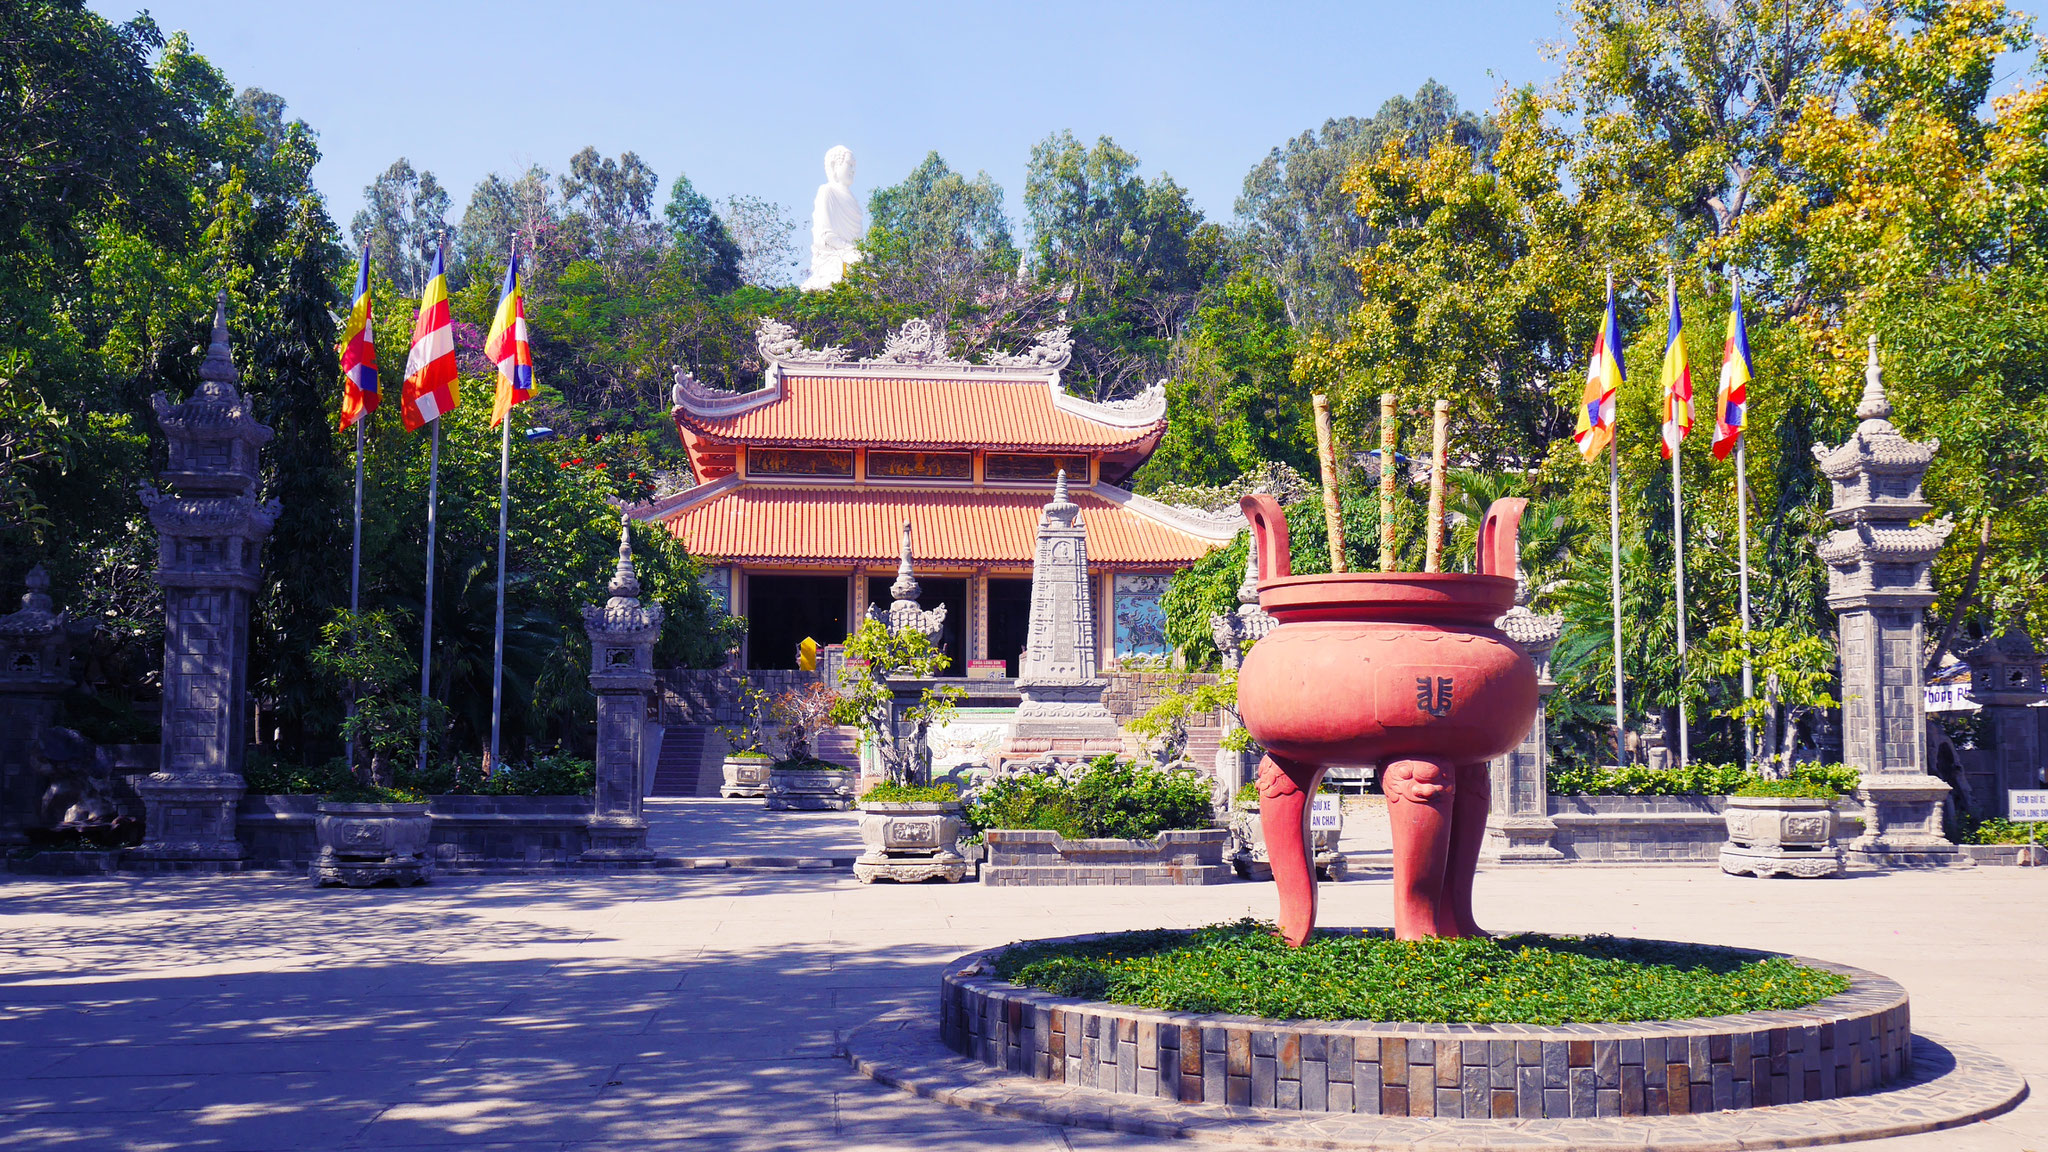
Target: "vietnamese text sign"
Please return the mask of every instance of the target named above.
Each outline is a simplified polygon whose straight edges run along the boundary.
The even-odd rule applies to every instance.
[[[2009,819],[2016,822],[2048,822],[2048,790],[2015,790],[2008,790],[2008,801]]]
[[[1310,811],[1309,829],[1312,833],[1319,832],[1340,832],[1342,827],[1342,815],[1340,798],[1333,795],[1317,795],[1313,799]]]

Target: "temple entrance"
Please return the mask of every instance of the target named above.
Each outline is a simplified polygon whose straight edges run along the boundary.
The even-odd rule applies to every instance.
[[[754,669],[796,669],[799,645],[806,636],[815,639],[821,646],[843,641],[847,633],[846,622],[847,579],[843,576],[747,575],[745,613],[748,623],[747,667]]]
[[[992,579],[988,581],[989,610],[988,615],[988,654],[990,659],[1005,660],[1006,675],[1013,678],[1019,675],[1021,654],[1028,642],[1029,611],[1032,581],[1028,578]]]
[[[966,614],[966,580],[962,578],[918,576],[920,591],[918,598],[920,608],[931,609],[942,603],[946,606],[946,616],[935,646],[952,660],[940,675],[951,677],[965,677],[968,656],[964,642]],[[886,610],[895,598],[889,589],[895,577],[870,577],[868,585],[868,601]]]

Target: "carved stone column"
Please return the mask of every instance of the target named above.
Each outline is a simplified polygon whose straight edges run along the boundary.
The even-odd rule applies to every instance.
[[[583,858],[587,860],[650,860],[655,855],[648,845],[641,776],[646,712],[656,686],[651,653],[665,616],[660,604],[642,604],[631,550],[628,519],[622,516],[618,562],[608,588],[611,597],[603,604],[587,606],[583,613],[593,659],[589,680],[597,698],[597,736],[594,801],[588,825],[590,842]]]
[[[1551,655],[1565,624],[1561,615],[1537,615],[1527,608],[1528,591],[1524,582],[1516,605],[1496,623],[1535,664],[1538,676],[1539,703],[1531,728],[1516,748],[1490,765],[1492,796],[1482,854],[1486,860],[1501,863],[1547,863],[1562,860],[1564,855],[1550,843],[1558,827],[1548,814],[1546,701],[1557,685],[1550,675]]]
[[[1845,762],[1862,771],[1859,797],[1870,813],[1865,832],[1848,847],[1851,861],[1876,866],[1941,866],[1968,862],[1942,834],[1942,807],[1950,786],[1927,771],[1922,664],[1925,650],[1923,612],[1932,601],[1931,564],[1953,526],[1946,520],[1915,525],[1931,509],[1921,495],[1921,481],[1939,443],[1907,441],[1892,425],[1872,335],[1857,430],[1839,447],[1812,449],[1833,490],[1828,517],[1838,526],[1816,550],[1829,569],[1828,605],[1837,612],[1843,701]]]
[[[2041,673],[2043,658],[2018,618],[2002,635],[1984,641],[1959,654],[1972,670],[1972,697],[1982,706],[1984,727],[1989,731],[1988,747],[1980,749],[1973,761],[1982,767],[1965,778],[1965,804],[1979,816],[2006,816],[2008,790],[2040,788],[2043,763],[2042,728],[2045,714],[2035,705],[2045,699]]]
[[[44,826],[42,800],[46,780],[30,763],[45,734],[57,724],[63,693],[73,685],[68,658],[75,631],[65,613],[53,610],[47,573],[39,563],[26,574],[20,610],[0,618],[0,846],[25,843],[27,829]]]
[[[174,405],[160,392],[151,401],[168,448],[168,467],[159,475],[168,491],[142,484],[141,498],[160,537],[158,580],[165,597],[166,629],[162,685],[162,747],[160,771],[136,782],[145,806],[145,841],[129,858],[169,868],[218,866],[242,858],[234,821],[244,785],[240,772],[250,720],[246,689],[250,607],[260,581],[260,550],[279,512],[279,504],[257,500],[259,451],[273,433],[254,419],[240,393],[226,321],[226,292],[217,297],[211,345],[199,372],[201,384],[185,402]]]

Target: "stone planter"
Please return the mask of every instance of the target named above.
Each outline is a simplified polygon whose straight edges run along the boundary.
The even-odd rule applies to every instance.
[[[997,886],[1078,885],[1199,885],[1225,883],[1235,878],[1231,868],[1223,859],[1232,839],[1228,828],[1162,832],[1150,839],[1065,839],[1055,832],[1036,830],[990,830],[985,833],[987,860],[981,871],[982,884]]]
[[[431,825],[427,803],[344,803],[321,801],[315,827],[321,849],[309,872],[317,884],[355,887],[422,884],[432,878],[433,860],[428,850]]]
[[[867,884],[882,879],[904,882],[918,882],[936,878],[955,883],[964,879],[969,867],[957,844],[964,827],[963,806],[957,801],[868,803],[861,806],[860,829],[865,851],[852,864],[856,878]]]
[[[1258,881],[1271,880],[1272,872],[1257,800],[1232,807],[1230,817],[1231,849],[1230,862],[1238,877]],[[1347,869],[1346,860],[1338,848],[1341,830],[1313,833],[1313,858],[1319,879],[1326,881],[1344,880]]]
[[[1761,877],[1780,875],[1811,878],[1838,875],[1843,869],[1843,854],[1834,841],[1835,818],[1832,799],[1816,798],[1730,796],[1723,813],[1728,839],[1721,851],[1720,862],[1723,872]]]
[[[722,763],[722,780],[720,796],[726,798],[763,797],[767,794],[772,760],[764,756],[726,756]]]
[[[768,769],[768,781],[763,807],[776,811],[848,811],[854,806],[854,771],[815,761],[801,766],[776,764]]]

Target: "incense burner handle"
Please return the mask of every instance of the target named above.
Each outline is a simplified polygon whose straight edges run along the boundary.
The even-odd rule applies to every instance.
[[[1252,493],[1241,498],[1240,507],[1250,524],[1250,529],[1258,550],[1257,580],[1261,583],[1292,575],[1289,531],[1284,512],[1273,496]]]
[[[1518,574],[1518,541],[1519,525],[1529,502],[1524,498],[1504,497],[1493,502],[1485,513],[1478,544],[1478,567],[1481,574],[1496,575],[1514,579]]]

